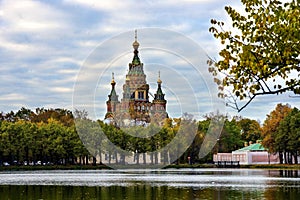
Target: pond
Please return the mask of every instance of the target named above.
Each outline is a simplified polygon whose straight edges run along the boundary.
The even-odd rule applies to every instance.
[[[6,171],[0,172],[0,199],[67,199],[143,199],[147,200],[160,199],[170,200],[181,199],[270,199],[299,199],[300,191],[300,171],[294,170],[267,170],[245,169],[184,169],[148,170],[66,170],[44,171],[14,171],[10,172]]]

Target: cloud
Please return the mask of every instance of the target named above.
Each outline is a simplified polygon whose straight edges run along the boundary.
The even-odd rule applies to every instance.
[[[133,2],[131,1],[125,2],[121,2],[118,0],[102,1],[92,0],[88,1],[82,0],[64,0],[64,3],[71,4],[75,4],[87,7],[90,9],[94,9],[104,11],[121,10],[125,10],[129,9]]]
[[[0,96],[0,100],[3,101],[3,100],[6,101],[18,101],[26,99],[25,96],[15,93],[10,93],[8,94],[4,94]]]
[[[9,29],[11,33],[17,32],[49,34],[49,32],[63,29],[68,28],[60,22],[66,19],[66,14],[54,8],[50,5],[37,1],[21,1],[17,3],[15,2],[5,0],[1,2],[1,17],[5,22],[5,27]]]

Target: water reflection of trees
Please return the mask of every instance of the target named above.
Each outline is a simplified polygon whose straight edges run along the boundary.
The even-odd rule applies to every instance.
[[[152,200],[156,199],[173,200],[208,199],[261,199],[264,191],[250,190],[241,190],[229,188],[211,187],[207,188],[195,187],[174,187],[163,185],[164,186],[157,185],[133,184],[135,185],[113,186],[104,187],[94,186],[95,187],[87,186],[43,186],[39,185],[33,186],[0,186],[0,191],[2,199],[55,199],[59,200],[64,199],[137,199]]]
[[[283,179],[285,180],[275,182],[271,181],[268,185],[274,185],[274,187],[267,187],[264,193],[264,199],[270,200],[277,199],[299,199],[300,190],[299,185],[299,181],[293,181],[287,180]],[[280,177],[292,179],[295,178],[299,178],[300,172],[300,170],[270,170],[269,173],[273,174],[270,176],[275,177]]]
[[[293,177],[298,178],[300,173],[299,174],[300,170],[279,170],[280,177]]]
[[[267,188],[264,193],[263,198],[263,199],[270,200],[279,200],[283,199],[290,200],[297,200],[299,199],[299,195],[300,191],[298,187],[294,187],[283,185],[282,186]]]

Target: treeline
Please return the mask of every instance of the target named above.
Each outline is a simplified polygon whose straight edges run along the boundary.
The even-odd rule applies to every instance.
[[[71,111],[63,109],[50,109],[38,108],[34,111],[22,107],[18,112],[0,113],[0,166],[4,163],[15,164],[88,164],[86,163],[101,164],[105,158],[109,163],[111,158],[117,156],[109,148],[99,145],[104,138],[100,136],[98,127],[101,127],[108,139],[114,144],[125,150],[139,154],[152,151],[163,147],[173,140],[180,127],[181,119],[166,119],[163,126],[159,128],[158,134],[153,135],[149,141],[145,138],[130,137],[126,132],[111,125],[107,124],[100,120],[96,121],[88,120],[85,112],[74,113],[77,120],[79,118],[89,121],[83,127],[90,126],[87,130],[89,134],[79,137],[77,132],[80,127],[76,126],[75,120]],[[243,147],[245,142],[262,140],[264,145],[272,153],[280,152],[282,163],[297,163],[297,155],[299,154],[300,116],[298,109],[279,104],[275,110],[268,116],[262,127],[261,127],[258,121],[245,118],[237,117],[230,118],[219,114],[209,114],[204,116],[204,120],[194,122],[197,128],[195,137],[191,144],[181,156],[176,155],[175,149],[170,149],[169,156],[178,157],[175,161],[177,163],[201,163],[212,162],[212,154],[219,152],[230,152]],[[215,118],[223,118],[224,124],[220,137],[211,151],[205,158],[199,158],[199,153],[201,146],[209,128],[213,129],[210,125],[211,120],[215,120]],[[139,132],[141,127],[135,127],[130,130],[134,132]],[[135,162],[139,164],[145,163],[145,158],[141,160],[137,159]],[[162,163],[167,162],[166,156],[162,155],[161,160]],[[156,126],[149,126],[148,129],[158,130]],[[118,159],[121,163],[123,159],[120,154]],[[279,115],[277,110],[286,114]],[[103,158],[104,154],[109,157]],[[287,107],[287,112],[283,111]],[[91,146],[96,148],[89,148]]]
[[[73,115],[70,111],[63,109],[49,109],[37,108],[35,112],[25,108],[21,108],[16,114],[12,111],[6,114],[1,113],[0,128],[0,164],[7,163],[16,165],[25,164],[66,164],[85,163],[86,159],[89,154],[79,138],[74,125]]]

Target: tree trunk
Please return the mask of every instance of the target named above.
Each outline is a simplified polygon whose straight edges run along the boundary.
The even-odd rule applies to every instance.
[[[139,164],[139,153],[136,153],[136,159],[137,163],[135,164]]]
[[[143,153],[143,164],[146,164],[146,153]]]
[[[116,151],[115,154],[115,164],[118,164],[118,155]]]
[[[287,157],[287,152],[284,152],[284,163],[287,164],[288,163],[287,160],[288,162]]]
[[[97,160],[95,156],[93,156],[93,164],[91,165],[96,166],[96,162]]]
[[[90,156],[86,155],[86,165],[90,164],[89,163],[89,157]]]
[[[280,164],[283,164],[283,156],[282,152],[279,152],[279,158]]]
[[[167,157],[166,150],[164,150],[162,155],[163,157],[163,164],[165,165],[167,161]]]
[[[109,152],[108,159],[110,165],[111,163],[111,152]]]
[[[150,156],[151,164],[153,164],[153,152],[151,152]]]
[[[288,152],[288,164],[292,164],[292,153],[290,152]]]
[[[294,164],[298,164],[298,156],[296,151],[294,154]]]
[[[100,149],[99,153],[100,151],[99,156],[99,164],[102,164],[102,154]]]
[[[124,165],[124,157],[122,153],[120,153],[119,157],[120,155],[119,164]]]

